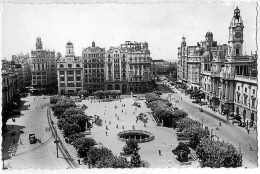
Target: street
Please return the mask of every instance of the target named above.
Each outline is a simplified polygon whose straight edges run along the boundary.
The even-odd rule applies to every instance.
[[[232,144],[236,147],[238,151],[240,147],[243,157],[243,167],[253,168],[257,167],[258,160],[257,157],[258,148],[257,143],[257,135],[252,128],[249,135],[245,129],[237,126],[238,125],[232,125],[232,123],[227,121],[226,117],[214,112],[210,109],[205,106],[202,106],[203,111],[204,112],[200,112],[199,108],[201,107],[200,105],[192,103],[192,99],[189,98],[189,95],[182,93],[176,89],[173,89],[174,92],[171,96],[171,102],[179,108],[184,110],[188,113],[189,117],[193,119],[198,121],[203,122],[203,127],[208,126],[210,130],[213,129],[213,134],[217,136],[214,137],[216,140],[219,136],[219,140],[223,140]],[[163,94],[163,98],[168,97],[168,94]],[[250,146],[251,146],[253,150],[249,150]],[[221,121],[221,126],[218,125]],[[217,127],[220,130],[216,130]],[[174,101],[178,100],[178,102]],[[171,84],[166,84],[169,85]]]
[[[49,105],[49,97],[37,96],[29,96],[21,99],[23,103],[20,116],[15,116],[9,119],[7,123],[8,128],[8,132],[3,135],[3,145],[4,167],[7,169],[26,169],[30,168],[49,169],[64,169],[69,167],[69,166],[65,159],[64,160],[60,154],[60,158],[56,158],[56,147],[54,141],[54,137],[50,131],[48,131],[49,125],[47,117],[47,109]],[[37,142],[34,144],[30,144],[29,139],[29,134],[35,133]],[[17,132],[14,136],[9,134],[13,131]],[[12,118],[15,118],[15,122],[12,121]],[[23,132],[19,131],[22,130]]]

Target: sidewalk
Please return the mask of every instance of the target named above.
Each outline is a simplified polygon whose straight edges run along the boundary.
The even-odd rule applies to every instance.
[[[185,93],[181,93],[180,91],[175,88],[174,92],[179,93],[177,94],[181,95],[182,99],[183,99],[189,102],[195,106],[195,107],[202,108],[203,110],[203,112],[207,112],[217,117],[225,122],[229,124],[230,124],[234,125],[232,123],[231,121],[233,120],[228,120],[227,121],[226,116],[222,115],[218,112],[215,112],[206,105],[201,105],[203,106],[197,105],[199,104],[192,103],[193,99],[190,99],[189,95],[185,95]],[[250,136],[258,138],[257,137],[257,132],[256,130],[255,132],[253,127],[251,128],[249,127],[250,132],[249,135]],[[247,129],[246,128],[235,125],[233,126],[235,126],[244,131],[245,132],[247,132]]]

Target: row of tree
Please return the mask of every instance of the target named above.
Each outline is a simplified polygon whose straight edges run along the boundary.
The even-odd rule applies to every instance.
[[[160,121],[160,123],[163,123],[163,126],[170,127],[175,127],[175,126],[179,119],[184,118],[188,116],[188,114],[182,110],[177,110],[173,108],[171,103],[167,100],[162,99],[158,94],[153,93],[149,93],[145,95],[147,106],[150,107],[153,112],[154,117]]]
[[[68,97],[57,95],[50,98],[51,107],[53,111],[55,116],[57,116],[58,120],[58,126],[63,132],[65,138],[71,142],[76,150],[79,158],[83,158],[83,162],[90,167],[95,168],[123,168],[140,167],[135,164],[136,160],[128,162],[126,158],[119,156],[114,155],[111,150],[105,147],[97,147],[97,143],[93,138],[89,138],[85,137],[84,131],[86,130],[86,124],[90,124],[89,121],[90,117],[86,115],[82,109],[77,107],[73,100]],[[138,147],[136,143],[134,147],[130,141],[126,146],[125,149],[129,149],[125,151],[133,154],[133,150],[129,150]],[[136,156],[132,155],[135,159],[138,154],[134,155]]]
[[[189,118],[183,118],[178,122],[178,126],[179,130],[183,132],[184,136],[189,140],[189,147],[196,149],[196,153],[201,161],[202,166],[205,167],[219,168],[222,167],[242,167],[242,156],[236,149],[233,145],[222,141],[212,139],[212,134],[210,138],[210,132],[207,127],[203,128],[201,123],[197,121],[193,120]],[[178,147],[175,149],[172,151],[178,155],[178,159],[183,160],[187,160],[187,156],[189,151],[184,143],[180,143]],[[180,148],[179,146],[184,146]]]
[[[104,91],[102,90],[98,90],[100,91],[95,91],[94,94],[98,99],[113,98],[119,98],[121,95],[121,90],[108,90]]]

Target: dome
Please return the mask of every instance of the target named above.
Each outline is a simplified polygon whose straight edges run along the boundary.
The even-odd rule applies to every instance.
[[[72,45],[73,47],[73,45],[70,41],[66,44],[68,45]]]
[[[206,37],[213,37],[213,33],[211,32],[207,32],[205,36]]]

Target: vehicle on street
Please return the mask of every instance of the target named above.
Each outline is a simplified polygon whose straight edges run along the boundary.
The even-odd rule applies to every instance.
[[[35,144],[37,142],[36,139],[35,134],[29,134],[29,138],[30,144]]]

